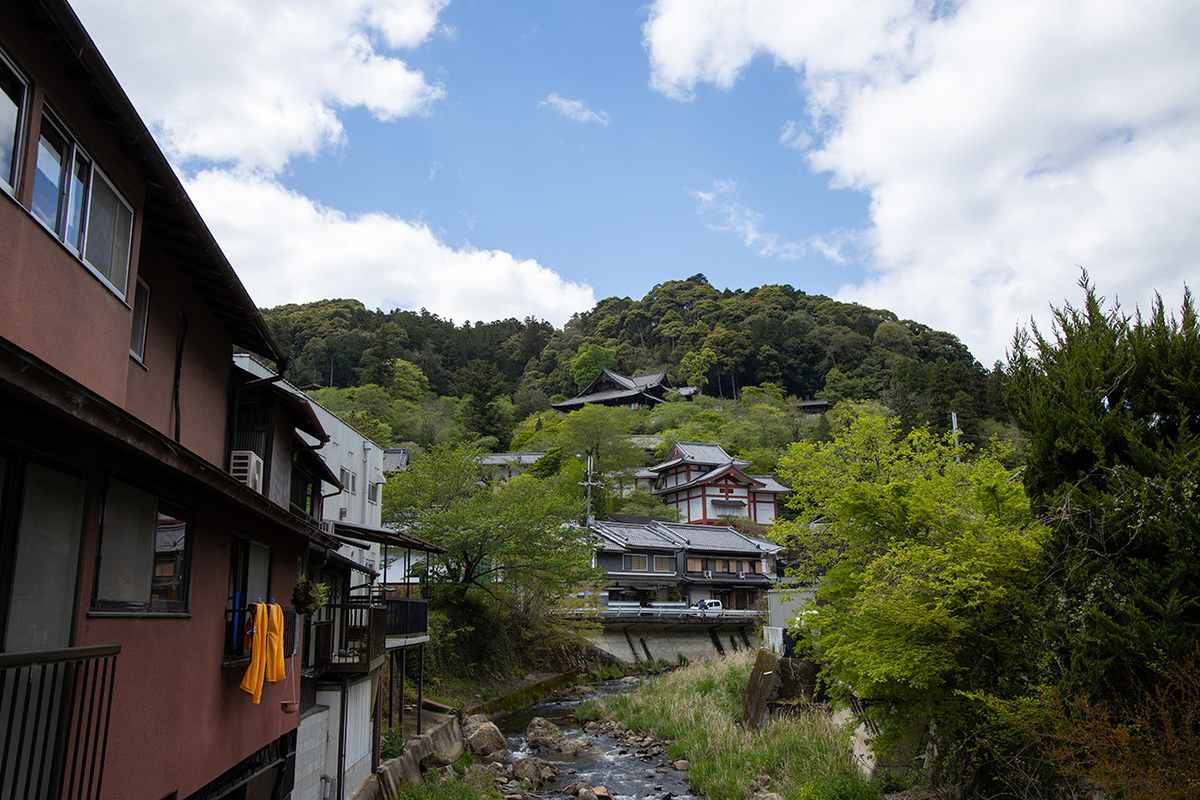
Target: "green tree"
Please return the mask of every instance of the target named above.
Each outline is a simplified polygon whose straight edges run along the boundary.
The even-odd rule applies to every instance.
[[[470,445],[436,445],[415,460],[408,470],[391,475],[383,491],[383,522],[445,548],[445,553],[430,556],[429,578],[441,603],[460,603],[471,590],[478,590],[510,605],[566,597],[577,585],[595,577],[590,566],[591,551],[585,535],[568,523],[580,513],[577,501],[553,491],[548,483],[525,474],[493,487],[481,482],[480,449]]]
[[[1131,680],[1152,682],[1156,671],[1192,652],[1200,638],[1200,440],[1200,333],[1190,292],[1185,290],[1179,318],[1165,313],[1161,298],[1156,298],[1148,316],[1126,316],[1115,302],[1108,308],[1084,274],[1080,284],[1085,294],[1081,308],[1068,305],[1054,311],[1052,332],[1046,337],[1035,327],[1016,335],[1005,381],[1005,398],[1014,420],[1030,439],[1025,482],[1036,509],[1053,527],[1044,557],[1042,603],[1049,670],[1046,679],[1100,695],[1126,693]]]
[[[616,370],[618,362],[617,355],[614,349],[594,344],[584,344],[579,347],[577,355],[570,363],[570,374],[575,383],[577,390],[581,393],[600,373],[602,368]]]
[[[941,768],[967,775],[992,755],[985,704],[971,693],[1007,696],[1023,691],[1036,654],[1028,648],[1032,594],[1045,530],[1033,523],[1022,487],[995,453],[986,451],[966,460],[967,451],[948,438],[917,429],[902,437],[897,419],[865,414],[854,418],[828,442],[793,443],[781,464],[781,474],[793,490],[787,502],[797,519],[777,524],[773,535],[805,555],[796,577],[816,586],[815,601],[802,615],[801,634],[822,663],[835,695],[858,697],[864,716],[882,727],[885,743],[909,732],[915,720],[930,719],[942,753],[956,753]]]

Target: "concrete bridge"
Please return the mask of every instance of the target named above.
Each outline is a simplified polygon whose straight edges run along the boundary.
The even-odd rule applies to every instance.
[[[593,638],[594,645],[624,662],[635,664],[656,660],[677,663],[681,657],[691,660],[747,648],[758,649],[761,645],[761,629],[768,619],[765,612],[727,610],[722,612],[695,613],[695,609],[661,609],[647,608],[636,614],[627,609],[576,613],[571,616],[600,623],[600,630]]]

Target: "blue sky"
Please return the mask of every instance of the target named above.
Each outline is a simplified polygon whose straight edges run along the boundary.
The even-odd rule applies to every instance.
[[[1085,266],[1107,296],[1145,307],[1157,288],[1173,306],[1194,274],[1200,236],[1200,8],[1190,0],[914,3],[868,0],[820,4],[780,0],[570,0],[500,3],[489,0],[292,0],[283,6],[265,0],[75,0],[76,10],[171,161],[252,295],[262,306],[348,295],[377,308],[425,308],[456,321],[535,316],[558,324],[607,295],[642,297],[655,283],[703,272],[718,289],[777,283],[875,306],[958,334],[985,364],[1002,357],[1015,327],[1080,294],[1073,286]]]

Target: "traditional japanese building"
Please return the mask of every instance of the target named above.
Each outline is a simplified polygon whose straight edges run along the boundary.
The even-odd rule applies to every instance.
[[[623,376],[603,367],[600,373],[581,394],[571,399],[552,404],[553,409],[568,412],[581,408],[586,404],[622,407],[634,409],[664,402],[666,392],[671,388],[666,376],[665,370],[633,376]]]
[[[776,557],[782,548],[772,543],[742,534],[729,526],[699,525],[649,520],[644,522],[596,521],[590,527],[595,547],[594,565],[604,569],[607,585],[606,602],[636,602],[642,605],[676,601],[690,605],[698,600],[717,599],[730,609],[749,609],[765,599],[767,591],[778,581]]]
[[[686,442],[677,442],[665,461],[647,469],[654,477],[649,491],[660,498],[664,504],[679,511],[682,520],[689,523],[712,524],[728,524],[732,518],[745,518],[760,525],[773,525],[778,512],[778,496],[791,491],[768,475],[751,475],[745,471],[751,462],[732,458],[719,444]]]

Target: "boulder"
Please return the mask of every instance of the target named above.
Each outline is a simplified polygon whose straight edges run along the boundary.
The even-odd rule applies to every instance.
[[[422,772],[433,770],[439,770],[451,764],[451,761],[436,751],[431,751],[423,756],[420,760],[419,767]]]
[[[596,786],[593,790],[596,796],[597,800],[614,800],[614,798],[610,791],[604,786]]]
[[[470,753],[483,761],[490,761],[501,762],[507,757],[507,744],[503,735],[494,723],[486,720],[471,727],[469,733],[464,733],[464,741]]]
[[[690,768],[690,764],[686,759],[682,759],[675,761],[672,765],[676,770],[683,771],[688,771]]]
[[[520,759],[512,764],[512,774],[515,779],[525,781],[533,788],[540,787],[543,783],[555,780],[559,774],[559,770],[543,759],[533,757]]]
[[[573,739],[566,737],[556,725],[541,717],[535,717],[530,722],[525,732],[526,740],[531,751],[540,752],[576,753],[586,749],[590,746],[588,742],[582,739]]]

